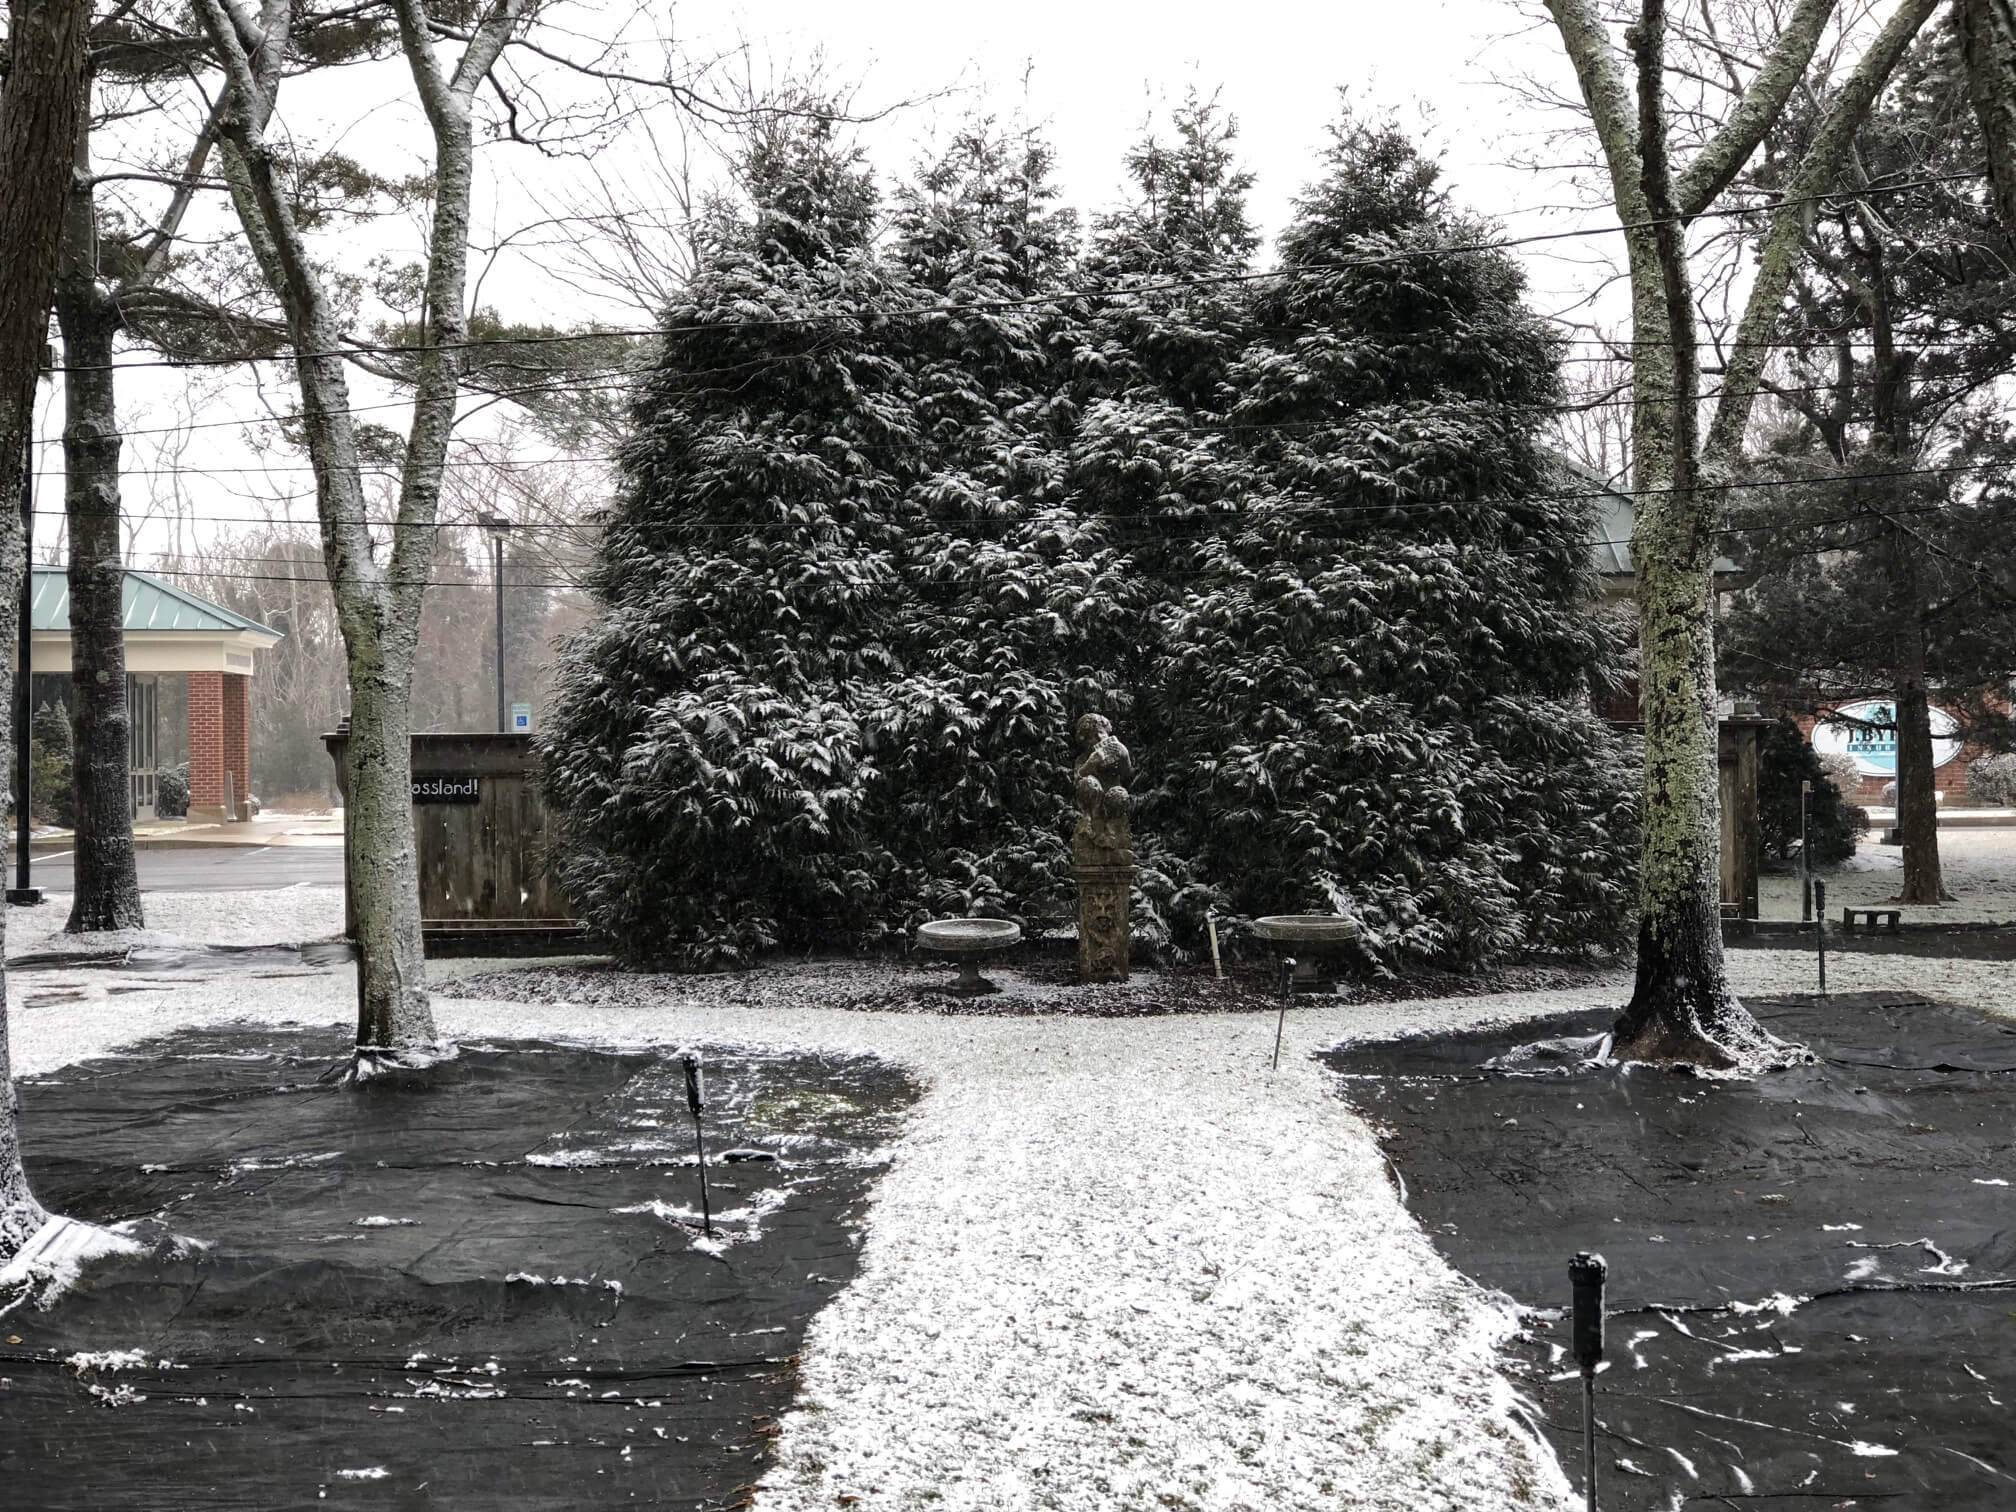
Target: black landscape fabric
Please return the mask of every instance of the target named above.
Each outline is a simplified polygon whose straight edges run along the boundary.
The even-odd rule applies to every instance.
[[[178,1509],[728,1507],[763,1471],[775,1423],[795,1390],[794,1358],[811,1315],[854,1273],[862,1206],[883,1145],[916,1094],[902,1074],[874,1060],[738,1053],[706,1056],[716,1247],[701,1236],[693,1134],[677,1059],[536,1044],[472,1046],[417,1087],[389,1081],[346,1090],[323,1078],[345,1047],[331,1034],[248,1030],[188,1034],[22,1083],[31,1176],[50,1209],[163,1237],[151,1255],[102,1263],[46,1310],[21,1305],[0,1320],[0,1504],[43,1512]]]
[[[1599,1251],[1610,1261],[1608,1363],[1598,1379],[1599,1481],[1606,1510],[1688,1507],[2006,1509],[2016,1505],[2016,1452],[2008,1405],[2016,1397],[2016,1028],[1912,996],[1858,994],[1751,1004],[1773,1031],[1812,1048],[1815,1063],[1748,1081],[1714,1081],[1648,1069],[1587,1066],[1574,1053],[1526,1055],[1536,1040],[1600,1034],[1612,1011],[1487,1032],[1342,1047],[1328,1057],[1347,1095],[1379,1129],[1411,1207],[1453,1265],[1532,1311],[1514,1350],[1516,1373],[1580,1491],[1581,1381],[1567,1358],[1568,1258],[1579,1249]]]

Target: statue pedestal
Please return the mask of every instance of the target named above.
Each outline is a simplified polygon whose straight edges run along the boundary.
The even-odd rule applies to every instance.
[[[1123,852],[1120,859],[1080,860],[1073,866],[1078,892],[1078,967],[1081,981],[1091,983],[1123,982],[1129,979],[1131,952],[1131,897],[1136,872],[1129,853]]]

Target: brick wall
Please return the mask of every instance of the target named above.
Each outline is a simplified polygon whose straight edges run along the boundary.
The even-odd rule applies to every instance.
[[[241,817],[245,812],[243,806],[251,794],[249,750],[250,720],[248,675],[225,672],[221,676],[222,747],[223,765],[232,778],[231,791],[240,806]]]
[[[188,675],[188,709],[190,777],[190,809],[220,812],[224,803],[225,746],[224,675],[220,672],[193,672]]]

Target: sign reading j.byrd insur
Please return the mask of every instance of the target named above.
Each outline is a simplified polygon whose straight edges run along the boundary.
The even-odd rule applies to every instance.
[[[1812,743],[1816,751],[1845,753],[1853,759],[1863,776],[1891,778],[1897,774],[1897,737],[1894,701],[1873,700],[1840,706],[1829,715],[1823,715],[1812,732]],[[1934,707],[1929,709],[1933,767],[1942,766],[1954,759],[1962,748],[1958,722],[1944,710]]]
[[[412,801],[416,804],[475,804],[481,800],[481,782],[477,774],[466,772],[417,772],[412,775]]]

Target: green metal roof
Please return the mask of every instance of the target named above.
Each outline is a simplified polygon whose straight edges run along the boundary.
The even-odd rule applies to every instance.
[[[253,633],[279,640],[282,633],[145,573],[126,569],[123,586],[122,627],[125,632],[162,632]],[[68,574],[62,567],[33,567],[32,632],[67,633],[70,628]]]

